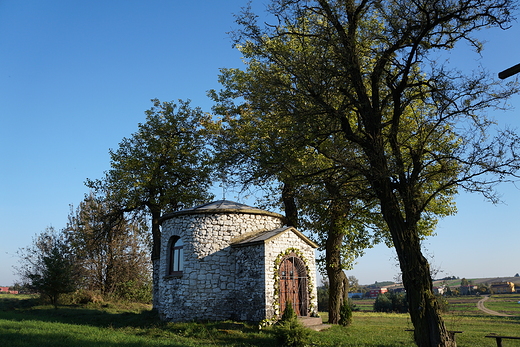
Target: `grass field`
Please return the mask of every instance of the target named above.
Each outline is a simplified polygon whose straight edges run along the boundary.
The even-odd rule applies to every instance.
[[[0,295],[0,346],[24,347],[35,346],[41,347],[52,346],[99,346],[103,347],[120,346],[126,347],[149,346],[276,346],[276,341],[270,329],[260,330],[255,326],[234,322],[167,323],[159,321],[149,307],[141,305],[116,306],[111,304],[53,308],[39,305],[34,298],[27,296]],[[373,347],[413,346],[412,333],[404,330],[413,328],[408,314],[385,314],[370,312],[370,301],[362,302],[356,301],[357,307],[363,307],[364,311],[354,312],[354,323],[346,328],[335,326],[323,332],[312,332],[311,337],[312,341],[311,346],[348,346]],[[495,346],[495,340],[483,337],[490,333],[520,336],[520,304],[513,305],[514,301],[518,302],[520,298],[513,296],[493,296],[485,306],[491,309],[516,315],[515,317],[498,317],[486,315],[475,308],[479,297],[456,298],[450,300],[450,312],[445,314],[447,329],[465,331],[457,336],[458,346]],[[504,340],[504,346],[509,347],[520,346],[520,340]],[[327,318],[326,312],[322,317],[326,322]]]
[[[520,294],[509,294],[505,295],[495,295],[491,296],[489,300],[485,304],[486,307],[492,310],[508,314],[520,316]]]

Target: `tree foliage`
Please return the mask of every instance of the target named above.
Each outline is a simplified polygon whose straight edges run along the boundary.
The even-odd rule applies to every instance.
[[[377,296],[372,309],[376,312],[387,312],[406,313],[408,310],[408,304],[405,292],[403,293],[387,292]]]
[[[158,256],[156,223],[164,211],[175,211],[183,206],[205,201],[212,197],[209,193],[211,168],[209,164],[210,155],[206,144],[202,124],[207,117],[200,108],[190,108],[190,101],[164,102],[154,99],[152,108],[146,111],[146,122],[138,125],[138,131],[121,141],[117,150],[110,150],[111,169],[106,172],[103,179],[86,181],[87,186],[94,189],[119,204],[123,212],[145,211],[152,216],[152,230],[154,238],[154,256]]]
[[[314,166],[320,174],[306,176],[340,184],[329,191],[339,192],[338,206],[344,211],[333,215],[339,217],[329,226],[348,225],[351,210],[344,203],[362,206],[365,213],[380,213],[382,224],[370,219],[379,237],[386,238],[396,249],[408,298],[416,343],[421,346],[451,346],[455,344],[446,331],[433,293],[429,265],[421,251],[421,238],[432,231],[438,218],[454,213],[453,197],[460,189],[481,193],[492,201],[497,201],[496,183],[517,179],[519,140],[514,131],[497,129],[488,111],[502,108],[506,99],[518,90],[515,83],[502,85],[482,69],[467,75],[433,59],[433,55],[453,49],[460,41],[467,41],[480,53],[482,45],[474,36],[478,30],[490,27],[506,28],[511,22],[516,5],[513,0],[415,1],[404,0],[382,1],[374,0],[346,1],[324,0],[272,0],[269,7],[270,15],[278,22],[261,26],[253,12],[247,8],[236,18],[241,29],[234,31],[236,43],[248,63],[245,71],[234,69],[223,70],[221,80],[226,88],[217,97],[221,114],[243,120],[248,128],[262,129],[262,140],[255,143],[258,158],[270,164],[250,176],[256,178],[273,176],[285,185],[292,174]],[[328,190],[325,184],[318,192]]]
[[[80,277],[75,257],[65,239],[53,227],[49,227],[35,237],[32,244],[26,248],[19,249],[19,254],[20,258],[18,272],[25,287],[37,292],[49,299],[52,304],[57,308],[61,295],[75,291],[78,286]]]
[[[150,300],[151,269],[149,256],[150,242],[146,220],[139,215],[126,215],[120,211],[118,206],[103,198],[97,197],[91,193],[81,202],[76,210],[71,209],[67,226],[63,231],[71,250],[78,260],[78,265],[81,271],[83,289],[99,292],[106,296],[128,297],[128,286],[130,285],[135,293],[150,290],[148,295],[141,295],[140,300]]]

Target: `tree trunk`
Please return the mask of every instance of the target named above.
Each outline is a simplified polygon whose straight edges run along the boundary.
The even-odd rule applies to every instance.
[[[338,209],[339,207],[337,202],[333,201],[330,208],[331,218],[331,222],[326,242],[326,252],[325,256],[326,260],[326,270],[329,281],[329,319],[328,323],[333,324],[338,324],[340,319],[340,310],[343,303],[345,295],[348,297],[348,281],[345,274],[344,274],[341,262],[341,251],[344,235],[338,223],[339,216]],[[347,282],[345,283],[346,278]]]
[[[298,212],[296,204],[296,199],[293,185],[285,182],[282,190],[282,198],[284,206],[285,212],[285,216],[287,220],[287,225],[289,226],[298,227]]]
[[[152,278],[153,282],[152,291],[152,304],[153,310],[158,311],[161,304],[161,299],[159,289],[159,283],[160,275],[159,271],[160,267],[160,259],[156,259],[152,260]]]
[[[441,316],[437,301],[433,291],[431,276],[429,265],[422,253],[420,247],[420,242],[416,232],[408,231],[404,230],[399,232],[401,237],[394,237],[394,242],[400,263],[402,275],[403,284],[406,290],[409,307],[409,311],[412,322],[414,326],[414,338],[417,345],[421,347],[441,346],[446,347],[452,347],[456,346],[455,340],[447,331],[443,320]]]
[[[338,324],[340,318],[339,315],[342,302],[343,294],[342,290],[343,286],[343,279],[341,275],[343,272],[340,262],[340,249],[343,239],[343,235],[337,233],[333,235],[329,235],[326,242],[326,270],[329,281],[329,319],[328,324]]]
[[[340,307],[346,302],[347,302],[349,298],[348,294],[350,289],[348,277],[346,275],[344,271],[341,272],[341,273],[343,285],[342,291],[343,289],[342,301]]]
[[[367,149],[367,156],[371,162],[372,174],[369,178],[380,201],[381,210],[384,220],[388,226],[399,261],[402,274],[403,284],[406,290],[410,316],[414,327],[414,338],[418,347],[452,347],[456,346],[455,340],[447,331],[434,294],[429,264],[421,251],[420,239],[417,227],[422,212],[416,207],[417,203],[414,199],[413,188],[409,182],[405,185],[393,184],[392,176],[386,164],[384,145],[380,135],[377,129],[372,137],[380,140],[372,142],[373,147]],[[396,192],[400,195],[401,199],[397,199]]]
[[[397,203],[392,203],[393,199],[389,198],[381,205],[384,218],[387,222],[398,257],[402,274],[403,284],[406,290],[409,307],[409,312],[414,329],[414,338],[418,347],[456,347],[455,339],[447,331],[439,309],[437,301],[433,292],[433,287],[429,265],[421,250],[420,240],[417,229],[417,224],[412,221],[405,221],[402,217]]]

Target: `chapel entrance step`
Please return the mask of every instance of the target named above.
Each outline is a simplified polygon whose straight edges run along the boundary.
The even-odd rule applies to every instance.
[[[321,317],[317,317],[299,316],[298,319],[303,325],[313,330],[318,331],[324,330],[331,327],[327,324],[324,324]]]

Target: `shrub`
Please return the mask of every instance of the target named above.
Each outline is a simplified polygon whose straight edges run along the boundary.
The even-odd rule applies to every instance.
[[[449,303],[447,299],[441,295],[436,295],[436,300],[440,311],[443,312],[448,312],[449,307]]]
[[[340,309],[340,319],[338,323],[343,326],[347,326],[351,324],[352,322],[352,303],[350,299],[349,299],[345,301],[344,302]]]
[[[96,303],[100,303],[104,302],[103,297],[99,291],[81,289],[69,294],[64,297],[68,304],[83,304]]]
[[[294,319],[287,321],[281,321],[279,325],[276,326],[274,330],[276,338],[282,346],[293,347],[303,347],[309,344],[310,333],[309,329],[304,326],[298,319]]]
[[[140,282],[131,280],[124,282],[118,284],[114,293],[115,298],[128,302],[151,303],[153,299],[152,296],[152,281],[144,282]]]
[[[373,310],[376,312],[392,312],[392,303],[388,295],[384,294],[382,294],[378,295],[375,301],[373,306]]]
[[[298,320],[293,308],[291,302],[288,302],[281,319],[278,325],[274,329],[274,333],[277,339],[282,346],[293,347],[303,347],[309,344],[310,332],[308,328],[304,327],[302,323]]]
[[[390,292],[386,292],[388,293],[381,294],[377,297],[374,303],[374,311],[379,312],[389,312],[406,313],[408,310],[408,304],[407,299],[405,294]]]
[[[288,301],[285,309],[282,315],[281,320],[283,322],[289,321],[297,319],[297,317],[292,305],[291,301]]]
[[[406,294],[402,293],[396,293],[392,292],[391,291],[390,296],[392,303],[392,310],[393,312],[402,313],[407,313],[408,311],[408,303],[407,299]]]

